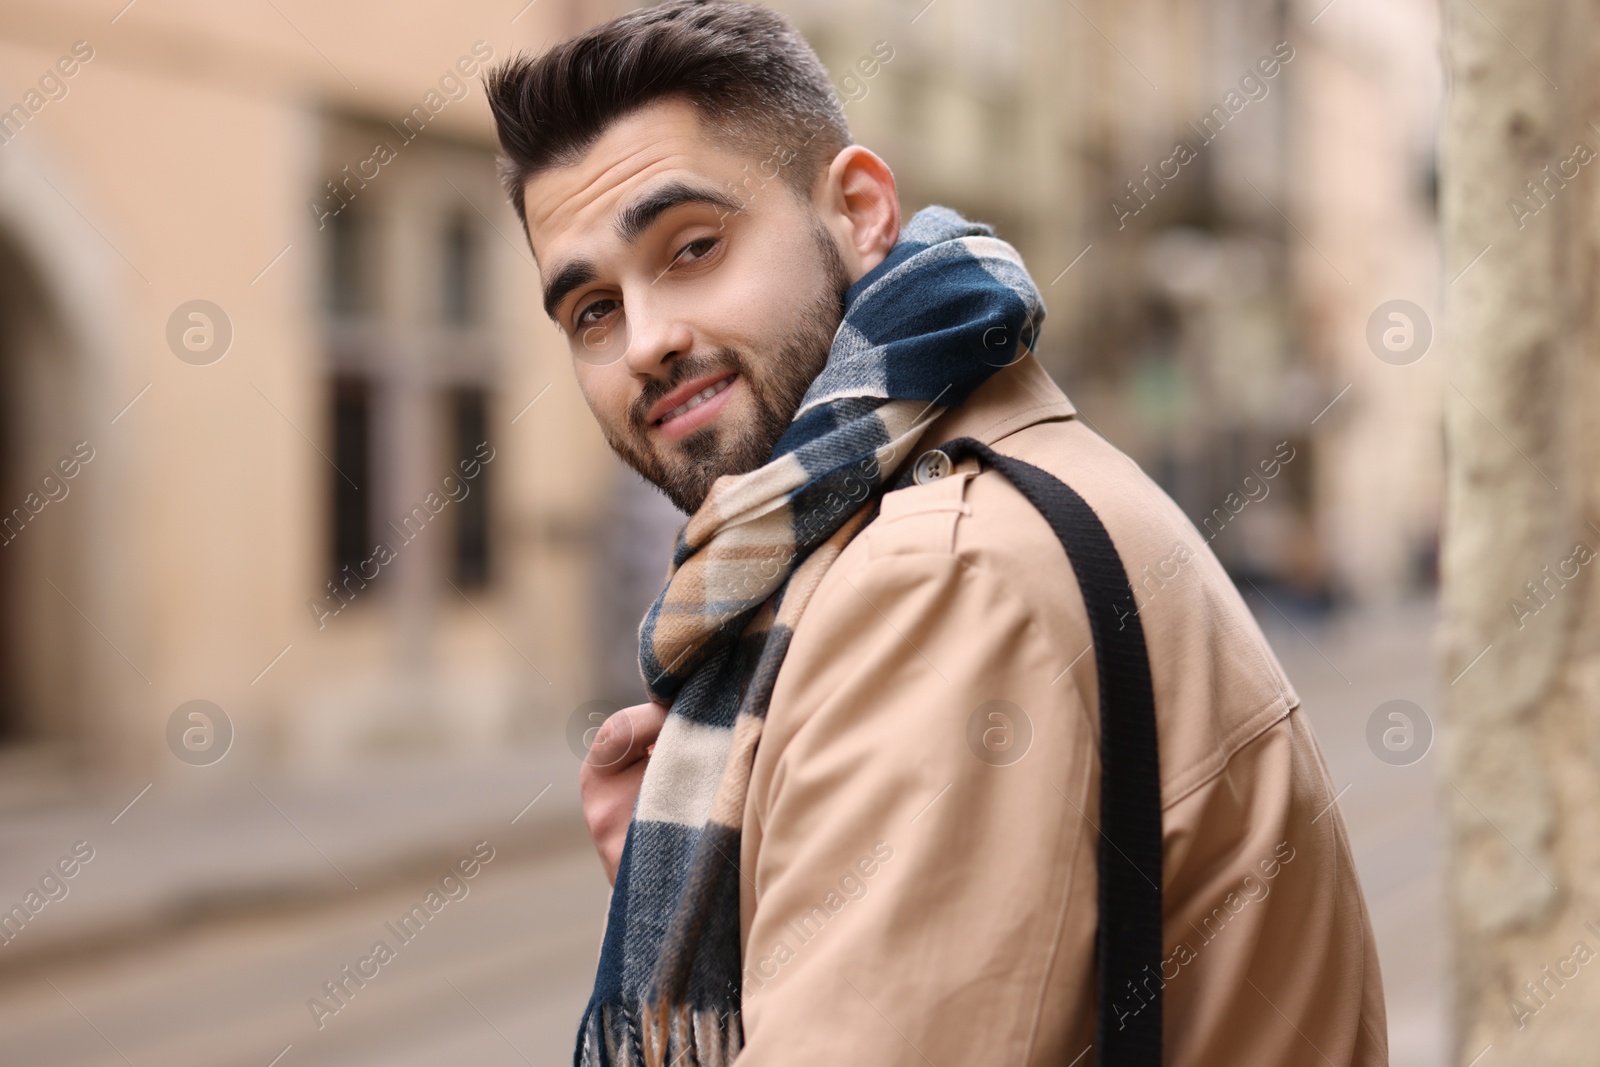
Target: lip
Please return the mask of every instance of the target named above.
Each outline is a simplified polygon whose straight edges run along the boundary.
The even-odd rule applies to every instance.
[[[669,440],[684,436],[710,422],[727,402],[727,397],[739,384],[738,372],[722,371],[694,379],[673,390],[654,405],[646,416],[649,426]],[[665,423],[659,421],[665,413],[682,404],[708,387],[726,379],[730,379],[727,387],[706,401]]]

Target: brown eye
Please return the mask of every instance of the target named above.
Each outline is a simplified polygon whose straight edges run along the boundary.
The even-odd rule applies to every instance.
[[[703,258],[711,253],[719,242],[720,238],[706,237],[686,244],[675,257],[675,261],[686,261],[693,262]]]
[[[594,301],[584,306],[578,313],[576,317],[576,323],[579,328],[596,324],[612,311],[618,301],[606,298]]]

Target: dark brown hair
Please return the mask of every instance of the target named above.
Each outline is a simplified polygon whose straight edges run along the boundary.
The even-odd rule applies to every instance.
[[[789,187],[806,194],[820,169],[852,141],[841,104],[816,53],[783,15],[756,5],[728,0],[669,0],[598,25],[535,56],[519,53],[486,73],[486,91],[501,145],[500,176],[519,218],[526,229],[525,185],[540,171],[577,162],[611,124],[640,107],[674,96],[691,102],[715,139],[734,151],[782,160],[781,173]]]

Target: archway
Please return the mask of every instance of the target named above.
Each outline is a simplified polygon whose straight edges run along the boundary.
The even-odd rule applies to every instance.
[[[74,449],[82,434],[76,366],[60,313],[39,270],[12,235],[0,229],[0,746],[74,756],[84,690],[75,607],[84,570],[81,501],[77,499],[84,458],[94,448]]]

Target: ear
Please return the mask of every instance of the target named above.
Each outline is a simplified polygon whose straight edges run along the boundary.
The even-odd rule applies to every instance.
[[[837,241],[852,283],[882,261],[898,240],[900,231],[900,210],[895,180],[887,164],[873,152],[861,145],[850,145],[837,154],[827,170],[815,195],[819,213]]]

